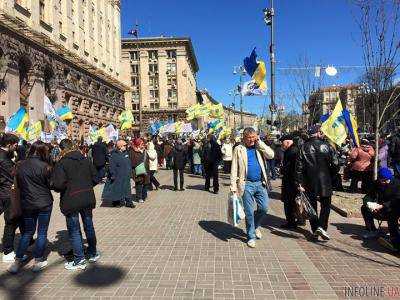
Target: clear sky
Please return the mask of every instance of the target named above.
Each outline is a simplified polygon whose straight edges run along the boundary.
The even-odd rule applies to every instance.
[[[269,30],[263,21],[262,9],[269,6],[270,0],[152,0],[146,1],[122,0],[122,37],[128,37],[127,32],[132,28],[137,20],[139,24],[139,33],[141,37],[154,36],[191,36],[200,68],[198,75],[198,89],[206,88],[215,99],[229,106],[234,100],[228,94],[238,82],[239,78],[233,74],[233,66],[242,64],[244,57],[249,55],[253,47],[257,47],[258,56],[265,61],[267,66],[267,80],[270,73],[268,48],[269,40]],[[295,65],[300,54],[309,56],[312,64],[332,65],[337,66],[362,65],[362,60],[358,29],[354,16],[356,10],[349,0],[275,0],[276,27],[277,91],[280,95],[276,101],[285,105],[286,109],[296,108],[293,100],[286,96],[293,86],[293,79],[287,73],[278,69]],[[336,76],[327,80],[325,84],[356,83],[362,69],[352,69],[351,71],[341,72]],[[245,110],[261,114],[265,104],[269,104],[267,97],[244,97]],[[239,106],[238,98],[235,105]]]

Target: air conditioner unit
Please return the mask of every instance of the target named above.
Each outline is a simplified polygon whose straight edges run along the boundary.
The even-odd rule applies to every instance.
[[[176,62],[176,58],[172,58],[172,62]]]
[[[170,73],[170,71],[166,71],[166,74],[169,75]]]
[[[174,84],[172,84],[172,88],[176,88],[176,85]]]

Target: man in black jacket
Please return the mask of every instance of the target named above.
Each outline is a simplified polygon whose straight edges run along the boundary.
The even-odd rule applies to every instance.
[[[338,163],[337,157],[333,148],[324,140],[319,126],[315,125],[309,130],[310,139],[303,144],[296,161],[296,180],[298,189],[303,192],[305,191],[312,205],[317,213],[317,200],[321,205],[320,215],[318,219],[310,219],[310,224],[316,240],[320,235],[325,241],[330,239],[326,231],[328,226],[329,217],[332,192],[332,180],[331,175],[334,168]]]
[[[206,143],[204,144],[203,153],[202,158],[203,156],[203,162],[205,174],[205,190],[209,191],[211,178],[213,178],[213,193],[218,195],[219,187],[218,168],[222,160],[222,155],[221,146],[217,142],[216,138],[213,134],[209,134]]]
[[[88,245],[89,262],[95,262],[101,257],[97,251],[96,246],[97,242],[92,217],[92,211],[96,205],[96,201],[93,188],[99,181],[96,171],[92,163],[82,155],[83,154],[75,149],[71,140],[65,139],[60,142],[60,147],[62,151],[62,157],[55,167],[52,180],[54,189],[60,193],[60,204],[61,212],[65,215],[70,242],[72,246],[74,255],[74,261],[65,263],[65,269],[71,270],[86,269],[86,262],[83,249],[83,242],[80,228],[79,215],[81,216]]]
[[[297,226],[295,215],[295,199],[298,192],[296,185],[295,169],[295,165],[299,152],[299,147],[295,144],[291,135],[281,137],[282,146],[284,153],[283,157],[282,174],[282,200],[284,203],[284,209],[287,222],[280,227],[290,229],[295,229]]]
[[[3,246],[3,262],[14,262],[15,257],[14,248],[14,244],[15,232],[19,225],[19,220],[12,220],[10,216],[11,192],[11,188],[13,184],[15,171],[15,165],[13,161],[14,153],[17,147],[19,139],[14,134],[2,133],[0,137],[0,213],[4,213],[5,224],[2,242]]]
[[[185,148],[182,143],[182,141],[178,140],[173,150],[172,155],[173,181],[174,179],[174,190],[177,191],[178,189],[178,174],[179,172],[180,182],[180,190],[184,192],[184,170],[187,160],[187,152]]]
[[[96,168],[98,176],[98,177],[102,181],[105,176],[105,167],[107,160],[108,153],[106,144],[103,142],[102,137],[98,137],[98,138],[97,142],[93,144],[92,149],[92,153],[93,163]]]

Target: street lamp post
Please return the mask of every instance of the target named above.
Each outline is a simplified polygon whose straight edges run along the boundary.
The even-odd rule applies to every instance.
[[[240,94],[240,108],[241,124],[241,128],[243,128],[243,97],[241,89],[242,89],[243,81],[243,77],[246,73],[244,66],[235,66],[233,72],[234,75],[239,74],[239,82],[238,91]]]
[[[274,26],[274,17],[275,13],[274,9],[273,0],[271,0],[271,7],[263,10],[264,16],[264,20],[266,24],[266,25],[271,27],[270,34],[270,43],[269,50],[270,54],[271,72],[271,100],[270,107],[272,125],[274,123],[275,119],[276,106],[275,101],[275,63],[276,65],[275,55]]]
[[[232,111],[233,119],[233,128],[236,129],[236,119],[235,115],[236,107],[236,96],[237,96],[239,92],[237,88],[236,88],[228,93],[230,94],[228,95],[233,96],[233,102],[230,107],[231,107]]]

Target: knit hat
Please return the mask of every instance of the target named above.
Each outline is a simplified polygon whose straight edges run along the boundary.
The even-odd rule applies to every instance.
[[[378,178],[382,180],[392,180],[394,176],[393,175],[393,174],[390,169],[389,169],[385,167],[381,167],[378,172]]]
[[[138,147],[142,145],[143,144],[143,140],[140,138],[136,138],[133,142],[133,146]]]

